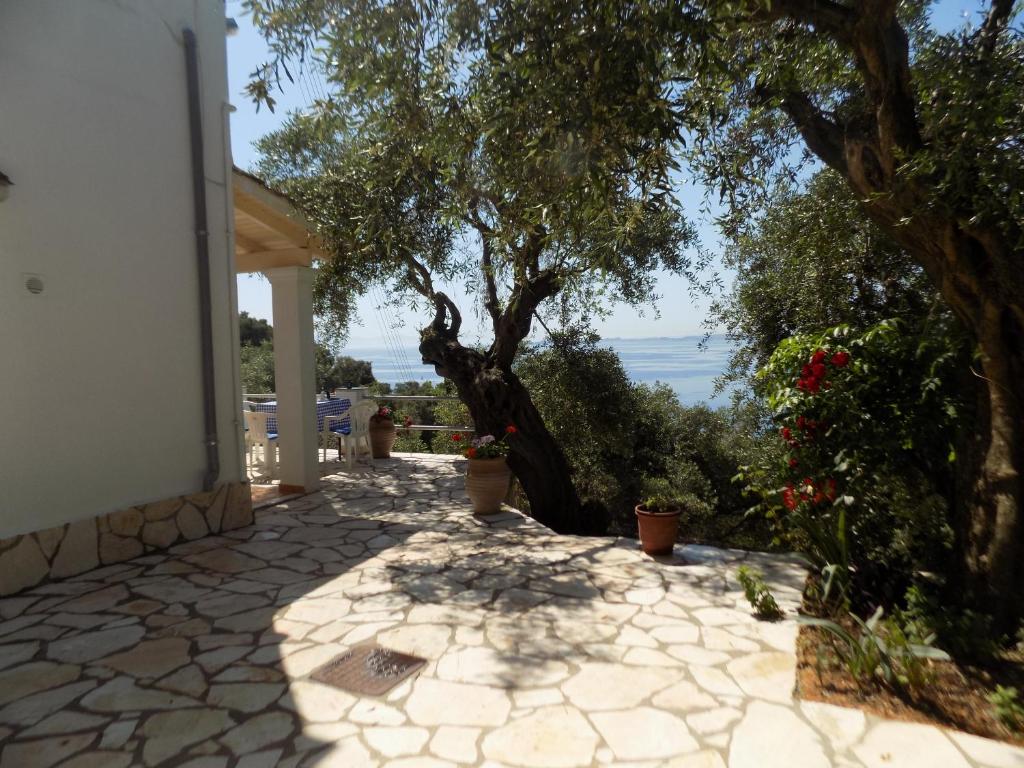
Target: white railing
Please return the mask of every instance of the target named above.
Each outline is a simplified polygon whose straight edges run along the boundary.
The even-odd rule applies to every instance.
[[[460,401],[460,397],[452,395],[445,396],[437,395],[380,395],[371,397],[376,400],[383,401],[422,402]],[[412,431],[445,431],[474,433],[474,426],[413,424],[408,427],[400,427]],[[347,398],[355,402],[361,399],[370,398],[367,388],[362,387],[354,389],[337,389],[332,393],[333,399],[343,399]],[[267,401],[276,399],[276,393],[243,393],[242,397],[243,401]]]

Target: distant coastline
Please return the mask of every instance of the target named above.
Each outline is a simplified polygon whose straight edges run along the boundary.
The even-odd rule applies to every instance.
[[[729,396],[724,394],[713,399],[714,381],[727,368],[730,345],[723,335],[709,336],[707,348],[702,349],[697,346],[705,337],[699,333],[694,335],[633,338],[621,337],[602,339],[601,346],[614,349],[618,353],[629,376],[634,382],[650,384],[661,382],[671,387],[684,404],[692,405],[702,401],[714,406],[727,405]],[[393,384],[402,381],[440,381],[432,367],[421,364],[417,345],[412,341],[397,346],[375,345],[355,343],[342,349],[340,354],[370,361],[377,380]]]

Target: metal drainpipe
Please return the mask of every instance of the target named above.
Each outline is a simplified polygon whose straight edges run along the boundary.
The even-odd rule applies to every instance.
[[[220,473],[216,410],[211,298],[209,248],[203,132],[202,128],[196,35],[192,30],[186,27],[183,31],[187,81],[196,249],[199,283],[200,317],[204,426],[207,467],[203,480],[203,490],[212,491]]]

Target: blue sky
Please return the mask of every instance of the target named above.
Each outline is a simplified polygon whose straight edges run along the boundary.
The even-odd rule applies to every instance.
[[[276,94],[277,104],[274,114],[263,108],[258,112],[243,92],[250,73],[267,58],[266,45],[244,13],[241,0],[227,0],[225,11],[239,23],[239,33],[227,40],[230,99],[238,110],[231,116],[232,148],[235,164],[244,169],[251,169],[259,159],[252,142],[279,126],[289,111],[305,108],[314,97],[311,84],[300,79],[297,85],[288,84],[283,93]],[[609,318],[597,322],[597,330],[606,338],[627,338],[700,334],[710,299],[690,297],[686,279],[660,272],[657,289],[661,298],[655,308],[616,307]],[[239,309],[272,321],[270,284],[260,276],[239,276]],[[357,305],[361,324],[351,327],[350,346],[382,344],[381,317],[375,301],[365,296]],[[715,248],[718,242],[713,226],[699,215],[704,190],[685,184],[677,191],[688,214],[697,225],[704,244]],[[941,0],[933,9],[933,21],[940,29],[949,29],[963,22],[964,14],[975,15],[981,4],[972,0]],[[425,319],[411,312],[393,319],[389,310],[385,322],[392,323],[400,338],[412,342],[418,338],[417,330]],[[474,336],[487,333],[468,319],[473,300],[467,297],[459,302],[467,317],[467,341],[473,341]],[[453,295],[464,295],[464,289],[458,285],[449,287]]]

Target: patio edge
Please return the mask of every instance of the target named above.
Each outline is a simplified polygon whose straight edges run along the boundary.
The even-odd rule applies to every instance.
[[[198,539],[211,534],[243,527],[254,522],[250,485],[246,482],[230,482],[212,491],[173,497],[30,533],[0,539],[0,596],[7,596],[49,580],[72,576],[98,567],[123,562],[138,556],[164,549],[180,542]]]

